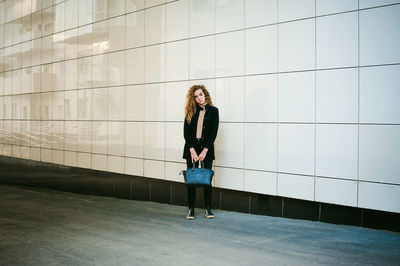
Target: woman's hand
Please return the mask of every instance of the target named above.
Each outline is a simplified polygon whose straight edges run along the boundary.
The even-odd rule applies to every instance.
[[[197,162],[199,159],[199,157],[196,152],[194,148],[190,148],[191,157],[192,159],[192,163]]]
[[[205,147],[198,157],[200,161],[203,161],[205,159],[208,149],[206,148]]]

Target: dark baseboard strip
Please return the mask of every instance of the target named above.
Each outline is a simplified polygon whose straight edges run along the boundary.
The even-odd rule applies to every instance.
[[[76,193],[145,201],[150,201],[175,205],[186,206],[186,186],[182,183],[101,171],[59,165],[3,156],[0,156],[0,184],[41,187]],[[212,203],[214,209],[219,209],[253,214],[300,219],[338,224],[361,226],[370,228],[390,230],[400,232],[400,214],[388,212],[336,205],[253,193],[217,188],[213,188],[213,196]],[[196,202],[197,207],[204,207],[202,188],[198,188]]]

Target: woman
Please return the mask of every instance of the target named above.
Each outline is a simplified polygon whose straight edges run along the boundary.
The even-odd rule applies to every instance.
[[[188,90],[185,109],[184,135],[185,141],[183,156],[187,163],[187,167],[193,167],[194,162],[196,167],[198,167],[199,161],[204,163],[204,167],[207,168],[212,169],[212,163],[215,158],[214,149],[214,142],[217,135],[219,120],[218,108],[214,107],[209,93],[204,85],[194,85]],[[196,192],[196,187],[192,185],[187,185],[187,192],[189,212],[186,218],[190,220],[194,219],[195,202]],[[205,214],[205,218],[215,218],[211,210],[212,188],[211,186],[204,186]]]

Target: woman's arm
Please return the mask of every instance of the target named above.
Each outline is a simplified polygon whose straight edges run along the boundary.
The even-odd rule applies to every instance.
[[[196,162],[200,159],[199,158],[194,148],[194,141],[193,134],[191,134],[190,127],[185,117],[184,128],[184,136],[187,146],[189,149],[191,155],[192,163],[195,162]]]
[[[207,148],[207,150],[212,146],[216,138],[218,130],[219,124],[219,112],[217,108],[214,109],[212,116],[212,120],[209,137],[208,138],[205,145],[205,148]]]
[[[184,126],[184,138],[188,148],[190,148],[189,149],[194,147],[194,141],[193,134],[191,134],[190,130],[190,126],[185,117]]]

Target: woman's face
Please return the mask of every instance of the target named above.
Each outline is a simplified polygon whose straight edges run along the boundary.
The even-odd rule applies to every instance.
[[[197,104],[202,105],[206,104],[205,103],[205,95],[203,91],[201,90],[203,89],[197,89],[194,93],[194,97],[197,103]]]

